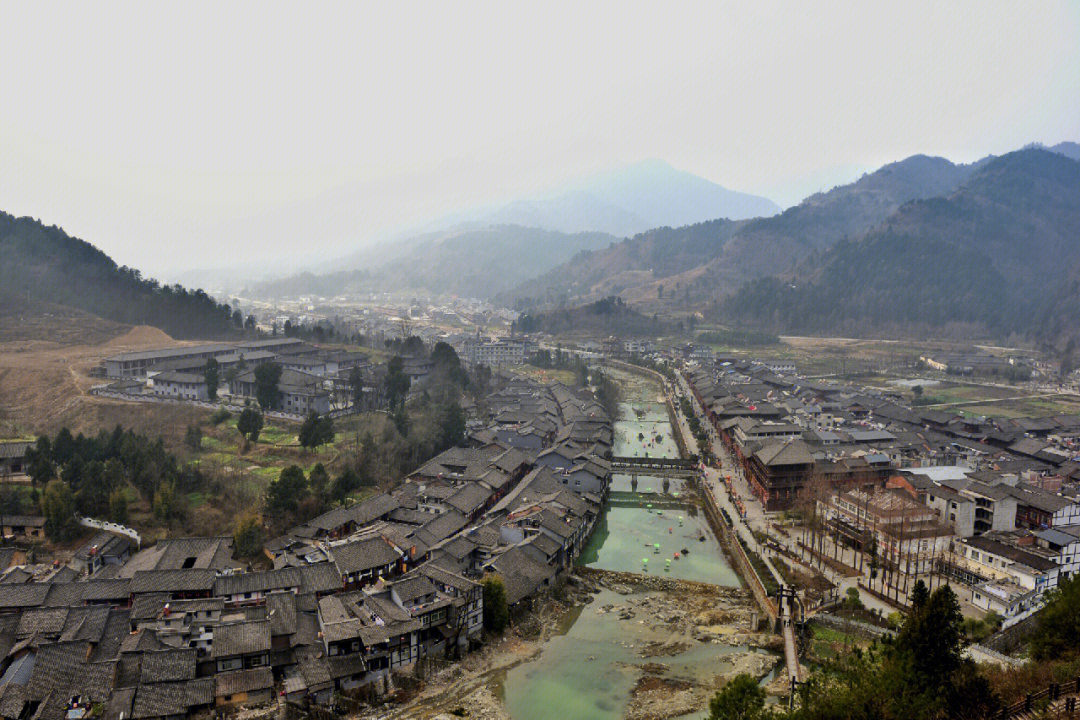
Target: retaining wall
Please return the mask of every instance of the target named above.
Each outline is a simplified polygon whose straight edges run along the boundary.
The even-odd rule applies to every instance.
[[[715,500],[707,488],[701,493],[706,517],[715,535],[733,563],[733,567],[748,587],[761,610],[770,618],[770,627],[775,627],[779,615],[779,611],[773,599],[769,597],[762,582],[746,554],[733,529],[724,519]]]

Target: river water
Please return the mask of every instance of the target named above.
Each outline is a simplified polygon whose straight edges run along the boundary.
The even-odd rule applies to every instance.
[[[640,649],[647,644],[665,640],[664,633],[643,622],[619,620],[615,613],[603,612],[603,607],[627,602],[625,598],[609,590],[602,590],[591,604],[573,610],[537,658],[512,669],[505,677],[502,694],[513,720],[615,720],[623,716],[644,662]],[[704,520],[672,495],[662,496],[662,479],[639,476],[636,494],[631,492],[630,477],[614,477],[615,497],[578,561],[582,565],[616,571],[640,572],[731,587],[741,585]],[[679,454],[659,388],[654,382],[616,371],[612,375],[622,390],[620,417],[615,424],[615,455],[678,458]],[[702,642],[675,656],[663,658],[669,676],[700,684],[731,668],[725,657],[747,648]],[[672,480],[669,492],[681,492],[681,481]],[[704,712],[689,717],[704,717]]]

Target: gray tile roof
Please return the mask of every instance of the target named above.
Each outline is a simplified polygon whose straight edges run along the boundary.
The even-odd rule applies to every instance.
[[[369,570],[386,566],[396,562],[400,557],[399,553],[380,537],[371,537],[330,547],[330,551],[339,570],[344,574],[349,574]]]
[[[270,620],[258,620],[217,626],[214,630],[213,640],[211,648],[211,657],[215,658],[236,656],[269,651],[271,644],[271,637]]]
[[[272,689],[274,684],[272,670],[268,667],[217,674],[214,678],[214,694],[218,697],[225,697],[237,694]]]
[[[197,649],[192,648],[187,649],[167,650],[143,653],[141,663],[140,682],[144,684],[169,681],[181,681],[194,679],[196,674]]]
[[[186,715],[193,709],[210,705],[213,701],[213,679],[199,679],[183,682],[167,682],[141,685],[137,688],[131,716],[133,720],[181,715]]]

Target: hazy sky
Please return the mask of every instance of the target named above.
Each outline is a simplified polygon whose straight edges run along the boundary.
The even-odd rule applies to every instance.
[[[572,178],[647,158],[659,158],[733,189],[761,192],[787,204],[800,190],[921,151],[967,161],[1037,141],[1080,140],[1080,2],[973,2],[823,3],[784,2],[524,3],[432,3],[0,2],[0,209],[60,225],[126,263],[165,275],[180,268],[237,264],[256,256],[300,263],[353,247],[381,231],[457,209],[544,190]]]

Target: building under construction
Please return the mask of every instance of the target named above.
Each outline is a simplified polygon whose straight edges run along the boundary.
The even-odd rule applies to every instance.
[[[895,574],[912,575],[929,573],[935,568],[935,561],[948,553],[953,534],[952,529],[941,523],[935,510],[914,500],[901,491],[883,489],[869,490],[859,488],[836,493],[818,501],[816,510],[822,533],[838,547],[852,548],[859,556],[860,569],[865,561]]]

